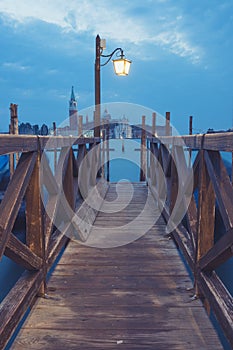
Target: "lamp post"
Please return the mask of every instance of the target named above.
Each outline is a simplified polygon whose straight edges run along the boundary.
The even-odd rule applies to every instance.
[[[105,41],[100,39],[100,35],[96,35],[96,45],[95,68],[95,102],[94,125],[94,137],[100,137],[100,111],[101,97],[100,84],[101,86],[100,72],[101,66],[107,65],[108,63],[115,54],[120,53],[117,59],[114,59],[113,62],[114,68],[116,75],[120,76],[124,76],[128,75],[130,67],[131,61],[126,59],[124,56],[123,50],[120,48],[116,48],[111,54],[107,55],[102,54],[105,47]],[[105,63],[101,64],[101,56],[107,59]]]

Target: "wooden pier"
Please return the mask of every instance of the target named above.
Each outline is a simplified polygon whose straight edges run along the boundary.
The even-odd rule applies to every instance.
[[[147,206],[145,215],[147,219],[158,216],[156,221],[149,231],[142,237],[127,245],[106,249],[87,247],[74,241],[70,242],[50,279],[48,283],[48,297],[38,299],[30,315],[23,326],[12,348],[16,350],[27,349],[80,349],[84,350],[97,349],[154,349],[207,349],[214,350],[223,349],[200,300],[191,300],[194,292],[192,283],[173,241],[166,236],[164,219],[155,214],[158,209],[155,205]],[[119,185],[124,192],[121,203],[117,203],[117,207],[130,203],[124,209],[115,213],[104,214],[105,208],[97,216],[93,230],[90,235],[94,237],[90,242],[99,242],[98,235],[98,228],[102,227],[104,222],[111,238],[111,229],[118,227],[118,234],[119,244],[122,244],[121,227],[138,216],[146,202],[148,195],[148,187],[144,184],[135,184],[133,189],[134,197],[130,200],[130,186],[126,184]],[[111,184],[106,197],[104,206],[110,206],[116,197],[116,185]],[[143,218],[136,225],[146,225]],[[113,243],[110,237],[109,244]]]
[[[51,137],[18,135],[0,135],[0,155],[9,154],[13,162],[11,178],[2,191],[0,207],[0,259],[4,255],[23,268],[24,272],[0,303],[0,350],[5,349],[27,311],[31,311],[10,348],[14,349],[116,349],[211,349],[219,350],[222,346],[208,316],[212,311],[229,344],[233,347],[233,296],[226,282],[219,277],[218,269],[233,257],[233,132],[219,134],[157,137],[143,133],[141,152],[141,182],[133,183],[112,184],[100,177],[100,153],[105,151],[100,138],[69,137],[55,136]],[[15,234],[15,223],[24,212],[24,225],[25,236],[22,240]],[[232,175],[222,159],[222,152],[230,154]],[[221,235],[216,230],[216,222],[221,219]],[[194,159],[193,163],[188,157],[191,153]],[[62,258],[54,265],[62,251]],[[54,157],[50,162],[46,154]]]

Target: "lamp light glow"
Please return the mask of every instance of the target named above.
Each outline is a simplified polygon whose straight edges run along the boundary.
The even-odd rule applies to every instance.
[[[116,59],[112,60],[113,62],[114,70],[116,75],[121,76],[125,76],[129,74],[130,66],[132,61],[131,61],[127,59],[122,56],[121,58]]]

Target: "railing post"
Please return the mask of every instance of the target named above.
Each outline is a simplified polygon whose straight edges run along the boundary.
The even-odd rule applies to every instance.
[[[195,287],[196,295],[202,295],[198,282],[199,275],[198,266],[199,260],[203,257],[214,244],[214,237],[215,215],[215,195],[213,187],[209,177],[205,161],[205,151],[201,149],[200,154],[199,177],[199,183],[198,206],[198,212],[197,233],[196,256]]]
[[[158,144],[151,142],[150,145],[150,175],[151,185],[155,187],[156,185],[156,170],[158,167],[158,161],[157,157],[158,149]]]
[[[57,164],[57,150],[58,149],[54,148],[54,172],[55,172]],[[56,122],[53,122],[53,136],[56,136],[57,132],[56,127]]]
[[[94,137],[98,137],[99,138],[101,137],[100,122],[100,116],[99,118],[100,112],[100,107],[98,104],[96,107],[95,105],[95,110],[93,114],[94,122]],[[102,171],[101,162],[101,147],[97,147],[97,151],[98,165],[97,177],[99,178],[102,176],[101,171]],[[98,142],[97,145],[100,144],[100,145],[102,144]],[[98,125],[99,122],[99,127]]]
[[[91,144],[90,145],[89,155],[90,159],[90,186],[92,187],[96,185],[97,172],[98,154],[97,155],[98,149],[98,144],[97,146],[95,142]]]
[[[42,267],[44,276],[44,280],[42,284],[38,293],[41,296],[45,296],[46,290],[46,280],[47,268],[46,263],[45,244],[44,219],[43,207],[41,198],[40,185],[40,170],[41,152],[39,148],[38,152],[37,159],[31,178],[26,194],[26,242],[31,251],[41,258],[42,258],[43,262],[43,266]],[[38,149],[39,147],[39,141],[38,143]]]
[[[100,68],[101,44],[101,40],[99,35],[97,35],[96,40],[96,46],[95,65],[95,105],[94,124],[94,137],[100,137],[101,117],[101,104],[100,106],[101,97],[100,84],[101,86],[100,79],[101,81],[100,74]]]
[[[141,135],[141,158],[140,175],[140,181],[145,181],[146,179],[146,138],[145,121],[146,116],[142,116],[142,120]]]
[[[67,202],[68,202],[73,212],[75,205],[74,191],[73,174],[73,151],[71,146],[68,152],[68,160],[67,167],[64,178],[63,187],[64,193],[66,197]]]
[[[79,145],[78,161],[78,165],[79,171],[78,180],[79,190],[81,195],[84,200],[88,197],[89,188],[90,184],[90,153],[88,156],[88,152],[85,144],[82,145]]]
[[[102,162],[101,173],[102,177],[105,178],[105,153],[106,137],[106,131],[105,127],[102,126],[102,159],[101,157]]]
[[[107,120],[106,125],[106,153],[107,161],[106,159],[107,167],[107,174],[106,179],[109,183],[110,175],[110,168],[109,151],[109,140],[110,134],[109,136],[110,130],[109,120]]]
[[[193,131],[193,118],[191,115],[189,118],[189,135],[192,135]],[[192,153],[192,149],[190,149],[189,152],[189,166],[190,168],[192,163],[191,161]]]
[[[172,145],[172,151],[171,149],[172,154],[171,161],[171,178],[170,197],[170,201],[169,199],[170,204],[169,209],[171,214],[173,210],[177,199],[178,189],[178,171],[176,165],[177,165],[176,158],[176,152],[175,147],[177,146]]]

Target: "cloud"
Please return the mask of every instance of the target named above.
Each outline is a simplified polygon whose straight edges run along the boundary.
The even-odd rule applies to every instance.
[[[163,47],[165,47],[172,53],[178,56],[183,57],[188,57],[193,64],[195,64],[199,63],[201,59],[200,55],[201,55],[201,48],[190,44],[188,40],[187,40],[182,32],[170,32],[164,31],[166,32],[162,32],[154,38],[154,42]]]
[[[201,59],[201,49],[191,41],[187,32],[181,25],[183,15],[178,7],[171,6],[169,0],[160,0],[155,3],[149,0],[145,0],[142,7],[141,1],[126,1],[123,6],[117,1],[100,0],[93,4],[93,0],[69,0],[69,3],[62,0],[54,0],[49,2],[46,0],[38,0],[32,4],[32,0],[25,0],[15,7],[15,0],[2,0],[0,4],[0,12],[11,25],[29,24],[36,20],[38,20],[55,25],[67,32],[71,31],[79,34],[86,33],[93,35],[98,33],[107,38],[120,44],[125,42],[133,47],[136,53],[138,45],[148,47],[152,45],[162,47],[169,52],[175,55],[186,58],[193,63],[198,63]]]
[[[28,66],[22,65],[21,63],[17,62],[5,62],[2,64],[3,68],[5,68],[10,70],[23,71],[21,72],[29,70],[31,68]]]

